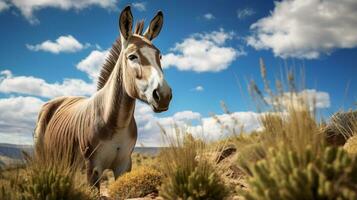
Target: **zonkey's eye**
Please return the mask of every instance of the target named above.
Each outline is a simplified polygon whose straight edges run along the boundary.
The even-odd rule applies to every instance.
[[[133,55],[129,55],[128,58],[128,59],[133,60],[137,59],[138,57],[137,56],[132,54]]]

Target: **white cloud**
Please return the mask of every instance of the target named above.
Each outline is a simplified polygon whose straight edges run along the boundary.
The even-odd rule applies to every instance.
[[[181,43],[176,43],[174,48],[171,49],[171,53],[169,53],[163,56],[162,64],[164,68],[168,68],[174,66],[183,71],[208,72],[217,72],[225,69],[238,57],[245,54],[246,52],[235,49],[231,47],[225,46],[226,41],[233,39],[234,33],[232,32],[225,32],[222,28],[218,31],[214,31],[210,33],[198,33],[191,36],[187,38]]]
[[[207,20],[211,20],[215,19],[215,16],[214,15],[210,13],[207,13],[203,15],[203,18]]]
[[[214,117],[210,117],[202,118],[201,124],[194,126],[188,126],[187,128],[188,132],[190,132],[196,137],[211,141],[224,138],[232,134],[234,129],[236,134],[240,133],[241,128],[246,132],[250,132],[254,130],[261,130],[262,128],[260,121],[260,117],[265,113],[245,112],[233,112],[235,113],[217,115]]]
[[[252,25],[253,34],[247,38],[247,43],[256,49],[271,49],[275,55],[284,58],[290,57],[312,59],[318,58],[322,54],[328,54],[338,48],[353,48],[357,46],[357,1],[351,0],[323,0],[296,0],[294,1],[288,0],[275,2],[275,7],[269,16],[261,19]]]
[[[23,97],[0,98],[0,141],[4,142],[20,144],[32,144],[33,142],[32,136],[40,106],[44,103],[40,98],[34,97]],[[44,80],[43,79],[31,76],[14,76],[10,70],[0,71],[0,92],[7,94],[17,94],[37,96],[43,98],[52,98],[60,96],[90,96],[96,91],[95,82],[88,83],[80,79],[72,79],[66,78],[60,83],[57,82],[53,83],[49,83]],[[86,62],[81,63],[81,70],[87,73],[89,77],[94,77],[94,72],[90,70],[95,68],[84,68]],[[88,62],[93,61],[95,65],[95,59],[88,59]],[[97,70],[99,70],[101,62],[97,64],[99,65]],[[102,57],[105,57],[104,52]]]
[[[156,117],[149,106],[138,102],[135,114],[136,121],[138,125],[138,144],[142,144],[145,146],[160,146],[165,145],[162,139],[162,134],[160,126],[164,128],[168,136],[176,136],[175,125],[184,132],[189,132],[193,134],[193,136],[207,140],[214,140],[222,138],[232,134],[233,128],[238,134],[243,125],[244,132],[245,131],[261,130],[262,127],[260,121],[260,117],[265,113],[245,112],[236,112],[229,114],[221,114],[214,117],[202,117],[200,113],[191,111],[181,111],[167,117]],[[217,123],[217,118],[221,123],[222,124]],[[221,124],[226,128],[222,129]]]
[[[38,113],[41,106],[44,102],[39,97],[44,98],[52,98],[60,96],[91,96],[96,90],[94,78],[90,84],[80,79],[72,79],[66,78],[60,83],[49,83],[43,79],[31,76],[14,76],[10,70],[4,70],[0,72],[0,93],[11,94],[17,94],[36,96],[38,97],[20,97],[0,98],[0,141],[9,143],[22,144],[32,144],[33,142],[32,135],[35,125]],[[80,62],[77,67],[88,74],[89,77],[94,77],[95,70],[99,70],[101,63],[95,59],[97,51],[93,51],[87,58],[87,62]],[[98,54],[102,55],[96,58],[104,60],[106,53]],[[90,64],[98,65],[97,68],[87,66]]]
[[[50,7],[53,8],[58,8],[64,10],[71,10],[69,9],[79,10],[87,8],[91,6],[98,6],[105,9],[115,9],[116,7],[117,0],[10,0],[7,2],[11,4],[21,11],[22,15],[32,24],[37,23],[40,21],[34,16],[34,12],[42,9]]]
[[[167,132],[167,134],[174,135],[173,125],[175,124],[180,127],[184,127],[188,122],[200,120],[201,116],[198,112],[186,111],[178,112],[171,116],[167,117],[157,117],[152,111],[150,107],[138,101],[135,112],[135,117],[138,129],[138,140],[137,145],[142,144],[145,146],[163,146],[162,133],[160,126],[162,126]]]
[[[281,96],[273,100],[269,97],[265,98],[268,103],[271,104],[275,105],[277,104],[282,106],[287,109],[291,108],[298,109],[304,109],[307,107],[306,106],[311,110],[315,108],[318,109],[325,108],[329,108],[331,103],[330,102],[330,97],[328,93],[326,92],[318,91],[314,89],[306,89],[302,91],[297,93],[285,93]]]
[[[13,76],[10,70],[0,71],[0,92],[7,93],[16,93],[43,97],[50,98],[61,96],[72,95],[90,95],[95,92],[95,85],[84,81],[80,79],[66,79],[61,83],[48,83],[42,79],[30,76]]]
[[[29,50],[36,51],[44,51],[53,53],[57,54],[63,52],[71,53],[73,52],[77,52],[89,46],[89,44],[82,44],[75,38],[71,35],[66,35],[68,36],[61,36],[56,39],[56,41],[47,40],[43,42],[40,44],[32,45],[26,44],[26,46]]]
[[[194,88],[192,89],[195,91],[200,92],[204,90],[204,87],[200,85],[198,86],[197,86]]]
[[[132,6],[139,11],[146,11],[146,3],[142,2],[134,2],[136,3],[132,3]]]
[[[256,12],[251,8],[243,8],[245,9],[241,9],[237,10],[237,17],[240,19],[244,19],[255,14]]]
[[[10,4],[6,4],[8,3],[2,0],[0,0],[0,12],[7,10],[10,6],[8,5]]]
[[[13,97],[0,99],[0,141],[9,143],[22,144],[32,144],[32,136],[34,129],[39,109],[43,105],[43,101],[37,98],[31,97],[21,97]]]
[[[87,57],[82,60],[76,65],[77,69],[78,69],[88,74],[89,78],[94,82],[96,81],[100,71],[102,64],[104,63],[109,51],[109,50],[100,51],[98,50],[93,50]]]

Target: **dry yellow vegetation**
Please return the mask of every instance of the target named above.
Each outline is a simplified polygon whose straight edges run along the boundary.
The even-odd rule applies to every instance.
[[[161,184],[162,180],[162,174],[157,170],[149,167],[143,166],[135,168],[130,172],[126,173],[120,177],[113,183],[109,187],[109,193],[112,198],[117,199],[122,199],[142,197],[154,192],[157,192],[157,187]]]

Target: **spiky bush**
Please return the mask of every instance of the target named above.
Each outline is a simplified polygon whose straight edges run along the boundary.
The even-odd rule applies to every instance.
[[[122,199],[142,197],[154,192],[157,192],[157,187],[161,184],[162,176],[160,172],[154,169],[149,167],[142,166],[136,168],[132,171],[123,175],[117,179],[114,183],[109,186],[109,195],[115,199]]]
[[[328,147],[320,154],[315,154],[309,146],[302,155],[295,151],[287,150],[270,150],[268,155],[269,159],[262,160],[255,164],[251,167],[252,175],[248,180],[248,191],[242,191],[246,200],[275,199],[306,200],[313,199],[317,200],[330,199],[342,199],[353,200],[357,199],[357,158],[349,156],[342,148]]]

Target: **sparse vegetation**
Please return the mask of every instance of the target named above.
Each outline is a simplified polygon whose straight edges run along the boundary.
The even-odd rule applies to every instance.
[[[207,142],[196,138],[176,126],[176,132],[173,136],[162,130],[167,146],[155,157],[136,153],[132,154],[133,166],[132,172],[125,174],[109,185],[109,194],[115,199],[135,198],[154,193],[165,199],[189,199],[193,200],[208,199],[232,199],[236,198],[249,200],[260,199],[344,199],[348,200],[357,199],[357,120],[356,111],[340,112],[336,114],[326,123],[317,119],[313,101],[300,93],[294,77],[292,73],[288,73],[285,88],[282,80],[276,80],[274,89],[266,78],[267,70],[261,59],[261,74],[263,79],[264,89],[260,90],[255,81],[251,81],[249,87],[250,94],[262,113],[260,121],[262,126],[261,130],[250,133],[244,133],[243,129],[227,127],[216,118],[224,133],[229,132],[231,137],[213,142]],[[68,168],[65,164],[45,165],[48,161],[61,159],[48,158],[48,160],[37,162],[29,162],[24,166],[0,171],[0,199],[97,199],[96,191],[83,182],[84,178],[77,178],[83,175],[75,168]],[[225,113],[230,114],[226,106],[222,103]],[[238,125],[239,120],[234,119]]]

